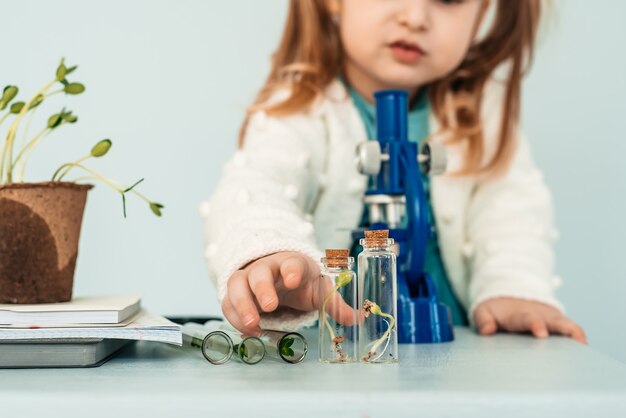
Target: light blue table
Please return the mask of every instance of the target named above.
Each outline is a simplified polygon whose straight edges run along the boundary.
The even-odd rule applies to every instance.
[[[454,343],[437,345],[402,345],[400,349],[401,361],[398,365],[323,365],[317,362],[314,331],[306,333],[312,349],[303,363],[295,365],[265,360],[254,367],[233,362],[220,366],[209,365],[197,350],[143,342],[126,348],[118,357],[96,369],[0,370],[0,418],[43,417],[214,417],[330,417],[503,417],[626,417],[626,366],[590,348],[564,338],[536,340],[526,336],[506,335],[480,337],[465,329],[456,329],[457,338]]]

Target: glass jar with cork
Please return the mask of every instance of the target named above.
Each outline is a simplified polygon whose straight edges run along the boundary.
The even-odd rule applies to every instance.
[[[352,269],[354,264],[354,258],[349,256],[349,250],[339,249],[327,249],[325,253],[326,257],[322,258],[323,267],[321,272],[319,284],[320,303],[319,310],[319,361],[327,363],[346,363],[355,362],[357,358],[357,312],[356,275]]]
[[[392,249],[395,240],[388,238],[388,230],[376,230],[374,231],[365,231],[365,238],[359,241],[364,250],[358,256],[359,337],[359,358],[361,362],[372,363],[394,363],[398,361],[398,343],[396,323],[397,315],[397,297],[396,256]]]

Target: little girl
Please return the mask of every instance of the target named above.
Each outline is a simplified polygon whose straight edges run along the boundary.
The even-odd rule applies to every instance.
[[[426,270],[434,279],[441,299],[451,308],[455,324],[471,323],[480,334],[487,335],[497,331],[528,332],[539,338],[558,333],[586,343],[583,330],[562,314],[562,307],[552,294],[560,280],[553,275],[555,230],[553,226],[551,196],[531,158],[528,144],[519,131],[521,79],[533,49],[540,12],[540,0],[291,0],[285,29],[268,78],[249,111],[241,131],[239,149],[229,163],[212,199],[200,206],[205,223],[206,253],[210,274],[214,278],[225,317],[240,331],[256,336],[262,327],[292,329],[313,324],[317,317],[319,262],[324,248],[351,248],[351,229],[367,225],[362,200],[369,179],[358,173],[353,157],[358,143],[375,138],[374,91],[399,88],[410,92],[409,137],[415,141],[438,141],[447,148],[448,173],[425,182],[431,206],[431,221],[436,232],[427,246]]]

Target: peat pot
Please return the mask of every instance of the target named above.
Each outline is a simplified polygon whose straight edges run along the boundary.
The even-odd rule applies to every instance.
[[[80,232],[87,193],[93,186],[68,182],[45,182],[43,183],[9,183],[0,185],[0,303],[30,304],[63,302],[71,299]]]

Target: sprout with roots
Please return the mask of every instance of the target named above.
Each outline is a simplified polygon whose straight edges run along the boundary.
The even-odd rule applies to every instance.
[[[324,323],[328,330],[330,335],[330,340],[333,345],[333,350],[337,353],[339,361],[346,361],[346,356],[341,346],[345,339],[343,336],[336,336],[330,323],[327,318],[326,307],[331,298],[341,287],[345,286],[351,282],[353,277],[352,273],[348,270],[344,270],[339,273],[334,287],[326,296],[322,305],[322,311],[324,314]]]
[[[389,321],[382,319],[387,323],[388,327],[382,337],[375,341],[367,354],[361,359],[366,362],[375,361],[379,359],[385,351],[391,337],[391,332],[395,325],[395,318],[391,315],[382,311],[379,305],[367,299],[366,299],[362,308],[364,317],[366,318],[371,314],[377,315],[388,319]],[[371,358],[377,353],[377,349],[384,343],[387,344],[379,356],[373,359]]]

